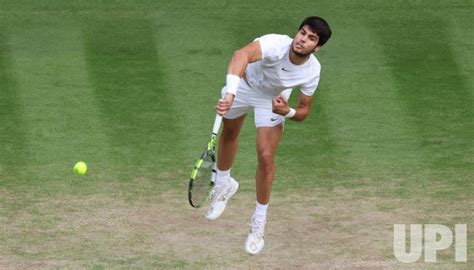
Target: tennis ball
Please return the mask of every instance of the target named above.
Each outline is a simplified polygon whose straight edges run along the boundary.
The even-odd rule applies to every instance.
[[[87,170],[87,164],[85,162],[81,161],[80,161],[76,163],[73,168],[74,173],[79,174],[77,175],[82,175],[86,174]]]

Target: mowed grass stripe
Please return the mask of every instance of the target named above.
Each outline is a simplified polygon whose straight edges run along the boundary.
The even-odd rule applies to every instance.
[[[321,93],[322,102],[329,112],[329,121],[328,125],[337,147],[337,152],[330,155],[337,157],[336,164],[329,167],[336,173],[339,169],[339,175],[332,179],[335,185],[341,184],[348,187],[355,188],[377,187],[376,193],[383,196],[392,195],[400,196],[408,192],[403,186],[415,178],[421,154],[413,150],[416,145],[413,139],[412,126],[403,120],[404,108],[399,103],[394,80],[385,63],[385,52],[378,39],[372,32],[371,26],[365,21],[378,15],[365,6],[355,5],[349,9],[345,8],[337,9],[342,14],[347,13],[344,21],[335,21],[334,35],[327,45],[321,52],[326,54],[328,66],[322,73],[324,81],[327,86],[327,91]]]
[[[454,61],[458,64],[459,71],[464,78],[468,91],[470,91],[471,102],[474,104],[474,77],[471,75],[474,74],[474,54],[471,53],[474,49],[474,31],[470,31],[474,27],[474,23],[472,20],[466,21],[466,18],[470,18],[472,11],[470,8],[456,9],[458,16],[450,18],[448,26],[449,28],[449,37],[453,39],[455,44],[450,47],[454,57]],[[470,3],[470,7],[474,7],[474,3]],[[471,150],[474,151],[474,146]]]
[[[100,109],[101,121],[112,149],[109,158],[121,180],[128,180],[143,177],[154,179],[163,175],[158,181],[174,184],[176,180],[171,173],[170,167],[181,159],[176,147],[179,143],[179,131],[174,123],[179,121],[170,91],[166,86],[163,71],[166,67],[157,49],[152,22],[147,18],[140,18],[108,15],[100,18],[92,17],[83,21],[84,46],[86,50],[87,71],[94,90],[94,97]]]
[[[160,55],[160,59],[166,66],[160,71],[165,79],[170,100],[174,107],[175,120],[174,124],[179,131],[172,139],[180,139],[176,149],[181,159],[176,161],[175,166],[179,170],[185,173],[185,179],[187,179],[194,163],[201,153],[208,142],[215,114],[214,107],[225,80],[225,65],[227,61],[225,44],[230,36],[219,23],[218,10],[209,10],[208,16],[203,17],[202,12],[206,7],[206,3],[192,5],[176,3],[176,7],[164,10],[160,15],[153,18],[153,29],[156,49]],[[187,16],[182,16],[181,6],[187,8]],[[214,42],[210,42],[216,35],[220,38]],[[201,31],[205,28],[209,31]]]
[[[453,196],[469,189],[472,184],[468,176],[472,168],[472,139],[474,135],[472,99],[472,95],[456,61],[451,46],[456,46],[456,42],[450,35],[449,21],[426,10],[419,14],[420,8],[414,13],[409,5],[399,15],[397,21],[387,17],[374,21],[373,27],[384,47],[387,61],[396,83],[398,99],[405,109],[405,120],[412,125],[417,146],[414,150],[422,154],[423,165],[419,168],[420,180],[438,180],[448,185],[454,184],[452,192],[444,191],[439,192],[439,196]],[[398,40],[397,46],[392,46],[394,38]],[[384,25],[383,29],[377,25]],[[420,17],[424,20],[415,19]]]
[[[76,161],[83,159],[91,165],[95,165],[97,160],[102,160],[107,144],[101,130],[101,126],[97,119],[98,112],[93,104],[94,99],[91,95],[90,88],[85,70],[84,54],[82,46],[80,28],[70,20],[60,17],[44,18],[34,17],[29,21],[19,21],[11,37],[12,47],[12,56],[15,60],[14,70],[17,75],[24,112],[23,119],[27,126],[27,142],[31,161],[27,169],[29,179],[41,182],[45,180],[64,180],[72,177],[72,166]]]
[[[14,182],[14,175],[19,175],[24,170],[25,160],[28,156],[25,147],[25,131],[24,122],[22,121],[23,107],[18,91],[18,81],[14,72],[13,65],[13,60],[10,52],[9,33],[4,27],[0,27],[0,118],[0,147],[1,151],[0,158],[0,186],[9,182]]]

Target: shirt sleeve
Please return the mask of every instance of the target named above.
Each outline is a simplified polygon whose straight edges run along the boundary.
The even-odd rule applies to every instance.
[[[319,84],[320,75],[318,73],[314,78],[307,83],[302,85],[301,84],[300,90],[302,93],[308,96],[311,96],[316,92],[318,84]]]
[[[304,94],[308,96],[313,96],[316,91],[320,80],[321,66],[320,64],[314,56],[310,59],[312,66],[312,68],[307,71],[306,77],[310,78],[307,82],[301,85],[300,86],[300,91]]]
[[[282,57],[286,52],[288,43],[291,43],[291,38],[287,37],[289,36],[274,34],[267,34],[254,40],[258,40],[260,44],[262,52],[262,59],[277,59]]]
[[[287,89],[286,89],[280,93],[280,96],[284,98],[287,102],[288,101],[291,95],[293,89],[291,88]]]

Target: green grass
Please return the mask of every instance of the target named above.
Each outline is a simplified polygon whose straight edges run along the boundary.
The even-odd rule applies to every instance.
[[[186,228],[198,221],[186,218],[203,216],[186,207],[187,178],[207,138],[214,116],[213,107],[224,82],[226,67],[233,50],[266,33],[294,34],[303,17],[314,14],[327,18],[335,34],[317,55],[323,67],[322,77],[310,117],[302,123],[287,122],[277,158],[278,165],[273,200],[279,206],[279,196],[291,196],[302,193],[331,201],[345,195],[355,200],[339,218],[321,217],[342,231],[358,230],[362,221],[350,219],[350,210],[366,200],[375,201],[373,211],[391,216],[379,222],[387,227],[396,222],[418,223],[468,224],[468,233],[472,225],[474,158],[473,94],[474,40],[472,17],[473,1],[317,1],[266,1],[256,4],[252,1],[72,1],[0,1],[0,225],[5,233],[0,236],[0,265],[27,266],[35,268],[65,267],[110,268],[202,268],[208,266],[264,265],[271,260],[264,256],[255,262],[239,252],[229,264],[208,256],[188,258],[173,239],[160,239],[172,246],[158,248],[146,237],[163,227],[143,229],[140,219],[125,229],[118,225],[129,222],[113,216],[109,228],[99,216],[88,224],[73,226],[68,219],[104,209],[121,214],[161,207],[182,210],[181,216],[174,216]],[[233,173],[241,183],[241,195],[250,201],[241,202],[245,221],[253,206],[254,178],[256,165],[254,125],[250,115],[242,131],[240,149]],[[331,246],[330,239],[326,239],[337,256],[313,254],[329,265],[340,257],[349,267],[365,256],[340,245]],[[79,159],[88,162],[90,172],[84,177],[73,176],[72,167]],[[289,268],[296,267],[289,257],[300,251],[295,247],[279,260]],[[389,241],[385,244],[382,261],[394,262]],[[443,267],[464,267],[445,257]],[[468,250],[472,253],[474,241],[469,233]],[[86,209],[74,201],[85,197]],[[355,227],[347,230],[344,220],[350,220]],[[57,245],[62,248],[48,250],[48,244]],[[195,238],[196,250],[204,249]],[[320,222],[318,213],[312,213],[314,220]],[[123,240],[115,234],[124,233]]]

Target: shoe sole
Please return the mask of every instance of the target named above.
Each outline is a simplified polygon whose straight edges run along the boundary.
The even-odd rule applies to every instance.
[[[252,252],[248,250],[246,246],[244,246],[244,249],[247,254],[252,255],[257,255],[263,250],[264,246],[264,243],[262,247],[258,252]]]

